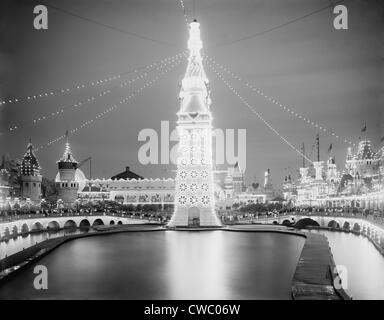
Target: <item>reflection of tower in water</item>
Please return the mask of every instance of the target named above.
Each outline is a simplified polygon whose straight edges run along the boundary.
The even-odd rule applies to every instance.
[[[175,208],[174,214],[169,224],[170,227],[205,226],[221,226],[220,221],[215,213],[214,188],[212,154],[212,115],[210,109],[211,102],[208,81],[202,63],[200,52],[202,45],[199,28],[200,24],[195,21],[190,24],[190,37],[188,42],[189,56],[187,71],[182,81],[180,95],[180,109],[178,113],[177,129],[180,138],[179,143],[177,166]]]

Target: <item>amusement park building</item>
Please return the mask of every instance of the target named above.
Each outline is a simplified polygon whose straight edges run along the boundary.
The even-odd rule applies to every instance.
[[[310,206],[334,208],[353,208],[368,209],[372,211],[383,211],[384,207],[384,146],[376,152],[373,152],[371,144],[369,140],[363,140],[358,143],[357,149],[355,152],[349,147],[345,163],[345,167],[341,172],[337,169],[334,156],[330,156],[326,164],[321,161],[313,162],[313,168],[300,168],[300,177],[297,184],[294,184],[290,176],[286,177],[283,186],[285,199],[294,203],[299,206]],[[309,174],[311,169],[314,174]]]

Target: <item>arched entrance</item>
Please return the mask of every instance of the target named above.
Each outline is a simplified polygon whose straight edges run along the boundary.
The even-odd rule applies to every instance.
[[[188,226],[191,227],[200,227],[200,212],[199,208],[195,207],[191,207],[188,211]]]

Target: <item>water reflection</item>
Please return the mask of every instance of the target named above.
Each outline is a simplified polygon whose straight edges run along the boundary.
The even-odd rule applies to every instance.
[[[384,258],[369,240],[363,236],[358,236],[352,233],[336,232],[322,230],[320,231],[310,231],[313,232],[323,234],[328,238],[336,264],[346,266],[348,273],[348,291],[352,294],[354,299],[384,299]]]
[[[0,242],[0,259],[4,258],[18,252],[31,246],[46,240],[59,237],[70,234],[77,234],[87,232],[89,231],[89,228],[83,228],[79,229],[73,228],[67,228],[69,229],[57,230],[45,231],[19,235],[6,240]]]
[[[226,277],[228,271],[223,261],[225,257],[225,250],[224,246],[226,242],[223,238],[224,232],[218,231],[214,231],[204,235],[204,232],[172,232],[170,231],[166,238],[166,263],[171,275],[169,279],[169,291],[170,299],[179,299],[181,296],[186,299],[195,299],[199,297],[204,297],[208,299],[227,298],[230,294],[228,286],[228,281]],[[203,237],[203,242],[199,239]],[[201,283],[206,283],[202,287]]]
[[[188,232],[162,231],[158,232],[136,232],[101,236],[80,239],[66,243],[38,262],[49,269],[49,290],[33,290],[33,266],[27,269],[11,280],[0,287],[0,298],[57,299],[239,299],[290,299],[291,282],[304,241],[302,237],[273,233],[226,232],[222,231]]]

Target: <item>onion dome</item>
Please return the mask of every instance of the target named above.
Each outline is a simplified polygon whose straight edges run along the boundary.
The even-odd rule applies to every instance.
[[[24,155],[21,164],[20,170],[20,174],[26,176],[36,176],[40,175],[40,172],[41,168],[35,155],[33,151],[33,146],[31,142],[29,142],[26,153]]]

